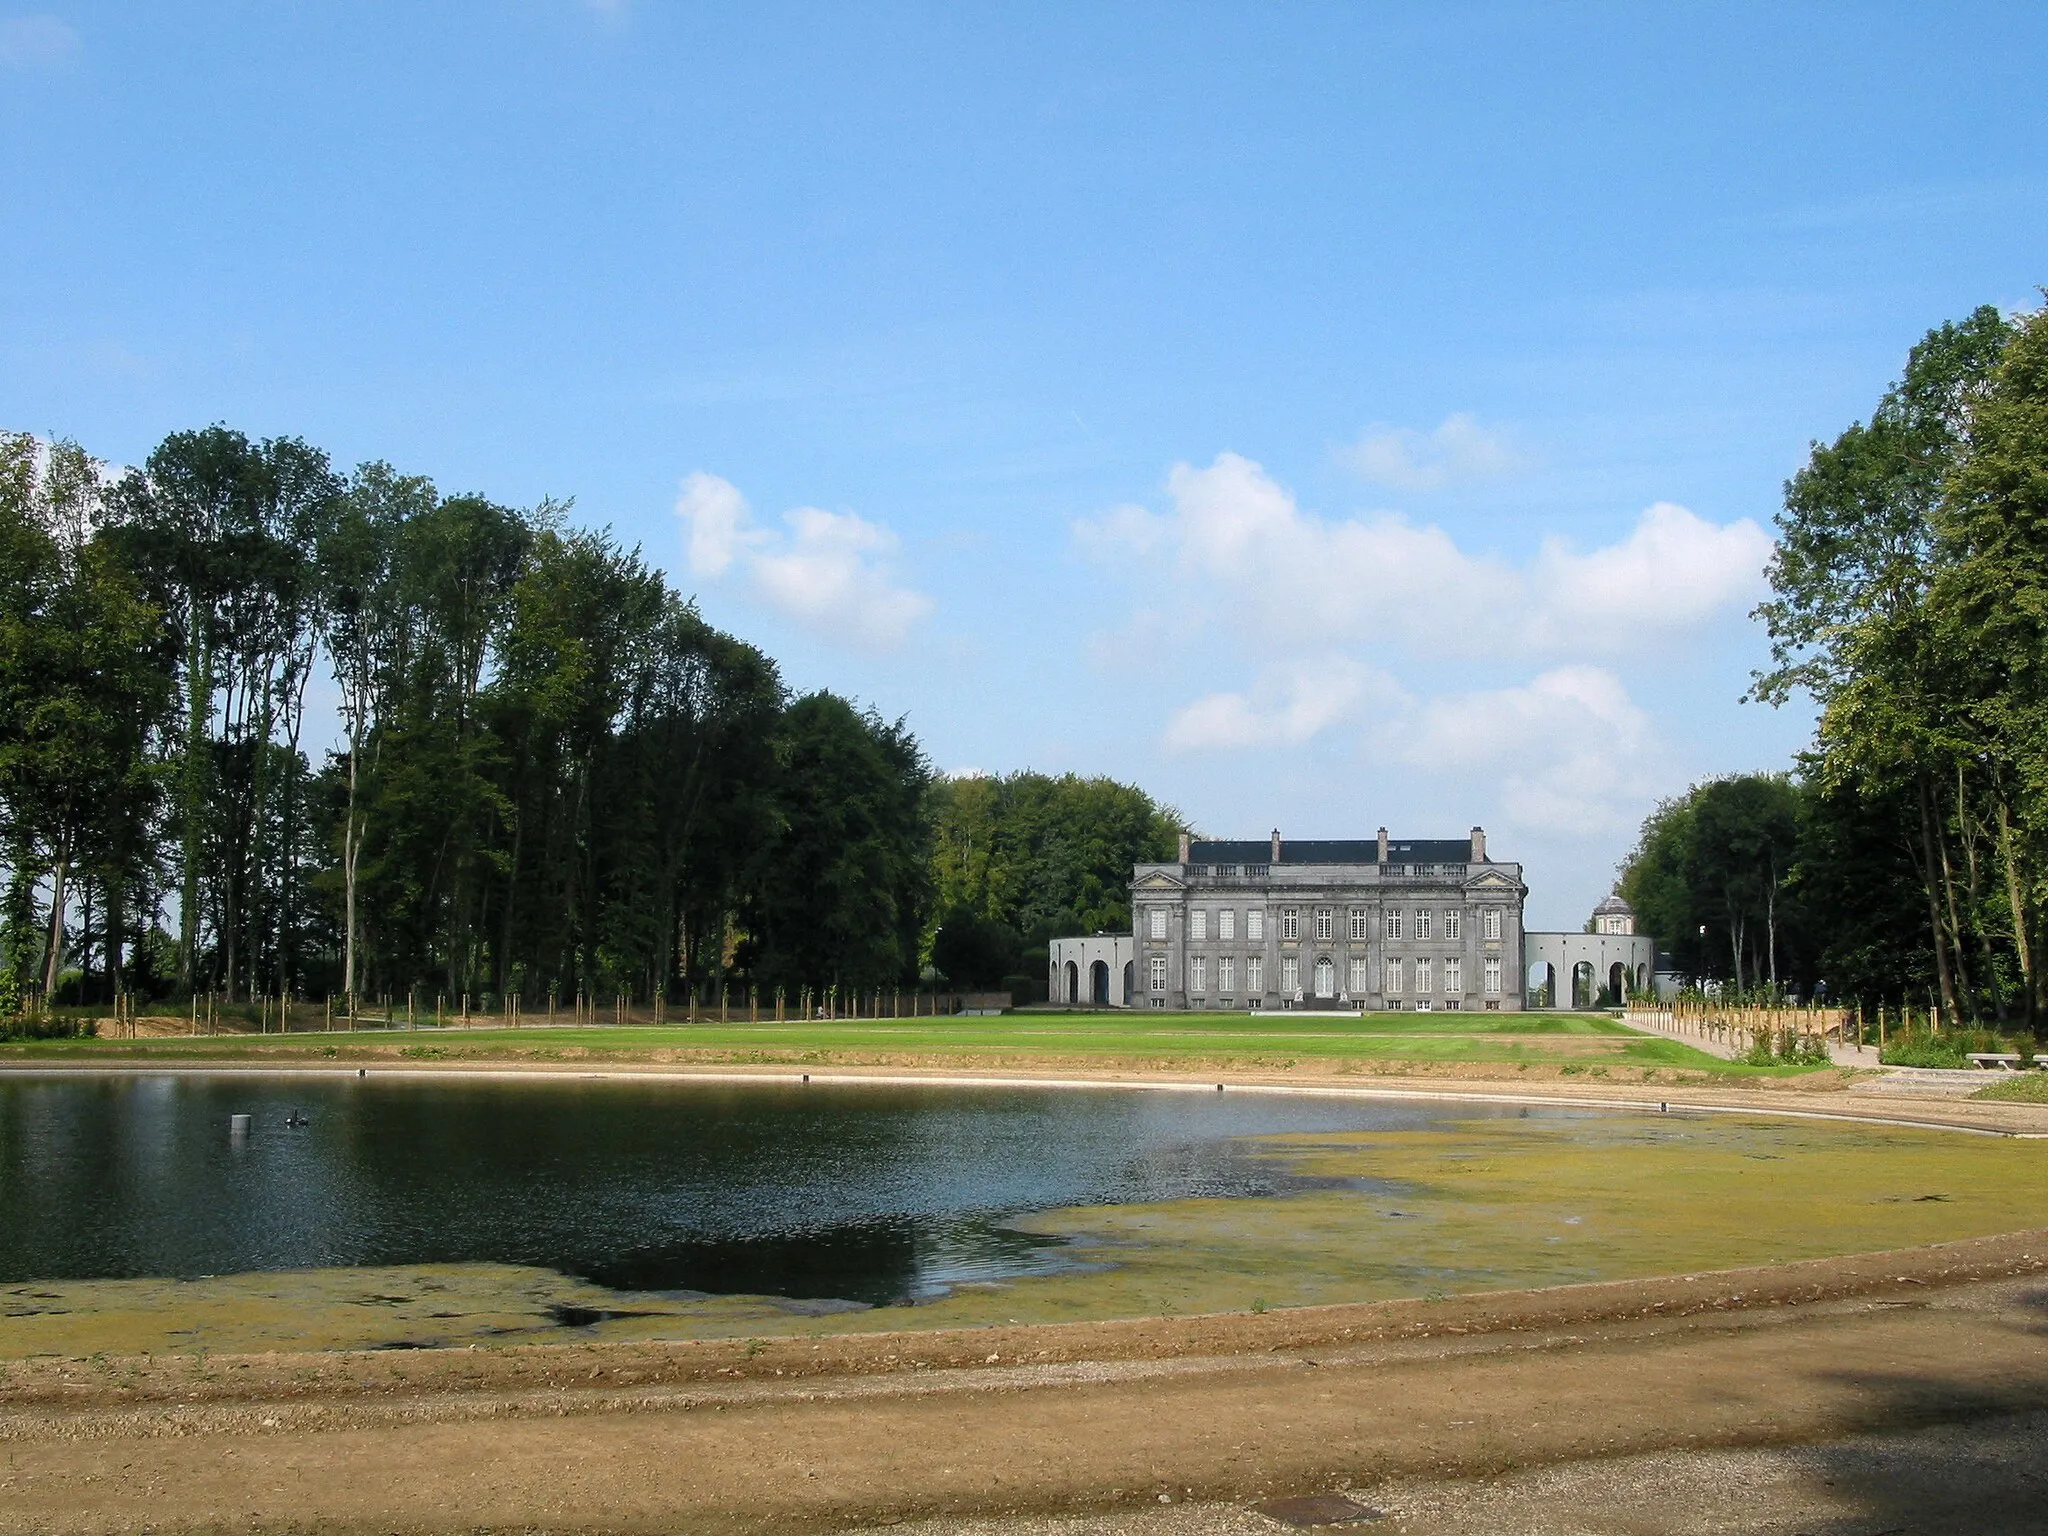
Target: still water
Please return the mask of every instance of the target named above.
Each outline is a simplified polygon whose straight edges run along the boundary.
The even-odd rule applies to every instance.
[[[0,1078],[0,1281],[186,1276],[314,1267],[480,1261],[541,1266],[617,1289],[768,1295],[885,1305],[939,1295],[953,1284],[1069,1269],[1087,1257],[1007,1226],[1016,1215],[1050,1208],[1201,1197],[1272,1196],[1303,1187],[1240,1139],[1273,1133],[1419,1128],[1494,1115],[1566,1117],[1572,1112],[1299,1098],[1280,1094],[595,1081],[448,1081],[399,1076],[289,1078],[186,1075]],[[234,1115],[251,1116],[247,1135],[230,1134]]]

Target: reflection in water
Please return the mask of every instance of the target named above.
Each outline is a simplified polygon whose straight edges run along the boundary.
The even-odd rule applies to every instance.
[[[326,1266],[481,1261],[543,1266],[625,1290],[775,1295],[884,1305],[930,1297],[953,1285],[1072,1268],[1080,1258],[1006,1226],[1018,1214],[1052,1207],[1285,1193],[1300,1185],[1232,1139],[1267,1133],[1427,1126],[1491,1112],[1239,1092],[1221,1096],[1135,1091],[908,1089],[620,1082],[530,1082],[165,1075],[103,1078],[0,1078],[0,1282],[202,1274]],[[247,1137],[228,1135],[235,1114],[254,1117]]]

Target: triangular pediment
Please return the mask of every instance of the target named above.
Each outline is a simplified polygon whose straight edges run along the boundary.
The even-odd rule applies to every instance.
[[[1134,889],[1141,892],[1154,892],[1184,889],[1184,881],[1160,872],[1152,872],[1134,882]]]
[[[1512,890],[1517,888],[1517,882],[1511,877],[1497,870],[1487,870],[1466,880],[1464,888],[1468,890],[1485,890],[1489,889]]]

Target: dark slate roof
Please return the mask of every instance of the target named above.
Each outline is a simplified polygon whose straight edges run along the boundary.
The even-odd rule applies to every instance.
[[[1200,864],[1233,863],[1270,863],[1271,848],[1268,840],[1233,840],[1229,841],[1195,841],[1190,844],[1190,862]],[[1366,856],[1368,861],[1376,857],[1376,850]]]
[[[1459,839],[1407,840],[1389,842],[1389,861],[1406,862],[1459,863],[1471,861],[1471,841],[1468,837]]]
[[[1326,840],[1282,839],[1281,862],[1289,864],[1369,864],[1378,862],[1377,839]],[[1388,851],[1389,862],[1461,863],[1470,861],[1470,839],[1389,840]],[[1190,846],[1191,864],[1262,864],[1271,862],[1270,840],[1193,841]]]

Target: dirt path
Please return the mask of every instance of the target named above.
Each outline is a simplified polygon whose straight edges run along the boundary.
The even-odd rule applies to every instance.
[[[0,1423],[0,1531],[826,1530],[911,1519],[1112,1511],[1175,1501],[1239,1503],[1281,1493],[1426,1482],[1678,1450],[1810,1444],[1868,1432],[2048,1410],[2048,1231],[1898,1253],[1669,1280],[1250,1316],[809,1341],[562,1348],[402,1357],[303,1357],[32,1364],[9,1371]]]

